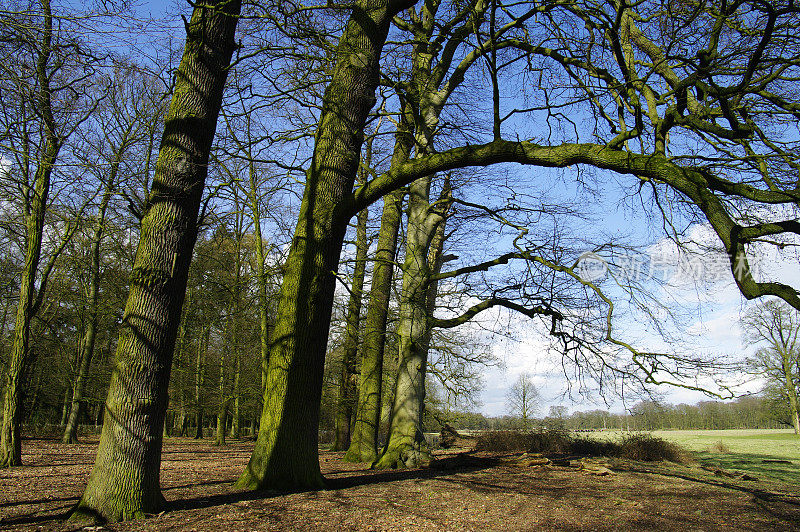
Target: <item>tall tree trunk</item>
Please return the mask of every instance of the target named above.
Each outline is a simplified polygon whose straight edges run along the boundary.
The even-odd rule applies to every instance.
[[[174,424],[173,429],[173,433],[180,437],[186,436],[188,427],[187,398],[187,382],[189,360],[186,352],[187,320],[187,313],[184,311],[179,325],[173,362],[173,366],[179,373],[172,376],[172,380],[178,390],[178,409],[176,414],[173,418]],[[187,290],[186,299],[184,305],[184,309],[191,308],[192,290]]]
[[[381,414],[383,365],[387,319],[402,210],[404,192],[397,190],[385,196],[374,266],[372,274],[372,282],[365,322],[364,340],[362,344],[362,354],[357,408],[351,442],[343,460],[354,462],[373,462],[377,457],[378,436]],[[407,112],[403,112],[399,123],[392,163],[393,167],[408,160],[414,143]]]
[[[77,428],[85,389],[94,350],[99,314],[100,254],[105,228],[105,218],[108,206],[112,196],[118,167],[122,154],[121,152],[113,164],[110,176],[99,207],[96,223],[91,242],[91,258],[90,283],[88,308],[89,314],[87,328],[81,342],[78,372],[73,388],[73,394],[69,416],[62,439],[62,443],[77,443]]]
[[[196,5],[188,25],[185,49],[176,76],[173,98],[165,119],[165,127],[149,200],[141,225],[141,232],[109,390],[103,427],[95,464],[86,489],[73,514],[77,517],[118,521],[157,512],[164,504],[159,484],[161,446],[171,361],[181,314],[191,256],[197,233],[197,218],[228,67],[235,45],[234,34],[240,8],[240,0],[218,0]]]
[[[251,215],[254,226],[254,236],[256,248],[256,269],[259,305],[260,332],[261,388],[262,394],[265,386],[269,355],[268,289],[267,280],[266,257],[261,229],[261,212],[255,166],[252,159],[249,163],[249,174],[250,188],[248,192],[248,200],[250,204]]]
[[[48,69],[51,53],[52,33],[52,18],[49,0],[41,0],[42,12],[42,38],[36,64],[36,76],[39,87],[36,106],[43,123],[43,144],[32,186],[29,210],[26,215],[25,254],[21,278],[13,341],[6,378],[2,426],[0,430],[0,467],[21,465],[20,423],[21,423],[24,374],[28,363],[31,322],[34,317],[34,307],[37,273],[40,260],[45,215],[47,208],[51,176],[62,142],[56,131],[52,110]]]
[[[234,354],[235,358],[234,367],[233,396],[233,409],[230,436],[235,439],[239,439],[241,435],[241,429],[240,425],[241,417],[241,390],[240,385],[241,363],[241,357],[238,349]]]
[[[785,377],[785,387],[790,409],[790,414],[795,435],[800,435],[800,400],[798,400],[797,386],[793,373],[794,368],[793,368],[788,355],[783,355],[783,370]]]
[[[287,261],[276,314],[277,320],[271,336],[269,361],[259,435],[250,462],[236,486],[249,488],[278,487],[320,487],[323,483],[318,458],[318,425],[324,363],[337,268],[348,217],[341,208],[342,200],[351,193],[357,172],[364,127],[369,111],[374,104],[379,70],[379,57],[394,15],[410,3],[389,3],[385,0],[359,0],[351,6],[352,14],[337,47],[337,60],[332,79],[323,98],[323,106],[312,158],[294,237]]]
[[[198,348],[196,357],[195,372],[195,410],[196,430],[194,439],[203,439],[204,400],[203,391],[206,349],[207,349],[210,333],[210,325],[206,325],[198,341]]]
[[[224,350],[220,353],[218,389],[219,406],[217,411],[216,422],[215,439],[214,444],[218,446],[224,446],[226,442],[225,440],[228,405],[228,397],[225,392],[225,375],[226,371],[225,364],[225,353]]]
[[[69,408],[71,403],[70,400],[70,394],[71,388],[68,384],[65,389],[63,401],[62,406],[61,420],[59,426],[65,426],[67,421],[67,417],[69,412]]]
[[[429,197],[431,178],[422,178],[410,186],[409,218],[407,236],[406,257],[403,270],[403,287],[400,304],[398,369],[387,445],[374,468],[415,467],[431,459],[422,431],[422,422],[424,409],[426,368],[432,327],[430,322],[435,306],[439,283],[431,281],[432,275],[439,273],[442,265],[442,254],[445,238],[446,213],[450,205],[450,180],[448,175],[444,181],[442,193],[437,201],[431,205]]]
[[[431,176],[415,181],[410,187],[407,236],[398,326],[399,344],[398,369],[387,445],[378,461],[374,464],[375,468],[415,467],[431,459],[421,430],[425,393],[425,376],[430,335],[428,286],[431,272],[428,257],[437,228],[442,222],[442,215],[431,211],[429,200]]]
[[[344,451],[349,448],[353,414],[358,392],[357,355],[358,350],[360,322],[368,245],[367,236],[368,208],[358,212],[356,230],[356,251],[355,264],[346,320],[345,342],[343,348],[343,356],[335,422],[335,436],[332,451]],[[368,169],[371,164],[371,149],[372,137],[367,142],[365,157],[362,166],[360,183],[366,182]]]

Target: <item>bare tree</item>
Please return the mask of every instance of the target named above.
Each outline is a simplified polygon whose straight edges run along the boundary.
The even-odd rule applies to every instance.
[[[791,421],[795,434],[800,435],[800,409],[798,399],[800,395],[800,344],[797,339],[800,332],[800,316],[797,310],[780,301],[770,300],[760,304],[748,312],[742,319],[742,324],[745,329],[745,337],[750,344],[761,345],[757,352],[748,360],[748,364],[755,374],[767,380],[767,385],[777,389],[788,407]]]
[[[519,416],[522,423],[522,428],[526,430],[530,428],[530,421],[537,410],[541,400],[539,392],[533,382],[530,373],[522,373],[518,377],[507,393],[506,398],[506,403],[508,408],[513,415]]]

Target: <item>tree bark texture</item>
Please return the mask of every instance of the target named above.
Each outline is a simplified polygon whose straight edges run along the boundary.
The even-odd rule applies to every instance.
[[[235,46],[234,35],[240,7],[240,0],[226,0],[198,4],[187,27],[187,37],[182,59],[177,72],[173,97],[165,119],[165,126],[149,200],[141,226],[141,232],[107,400],[103,427],[95,464],[86,489],[74,512],[74,517],[115,521],[134,518],[158,511],[164,503],[159,484],[160,456],[171,363],[197,228],[197,218],[228,67]]]
[[[332,450],[339,451],[347,450],[350,444],[350,437],[353,413],[357,400],[358,388],[358,377],[356,360],[358,349],[360,318],[362,303],[367,251],[367,209],[358,213],[355,266],[346,319],[346,328],[337,409],[335,424],[335,440]]]
[[[358,166],[366,118],[375,101],[380,56],[393,16],[408,4],[390,4],[385,0],[361,0],[352,5],[352,13],[339,43],[332,81],[326,90],[312,158],[294,237],[286,263],[270,345],[270,353],[259,434],[251,460],[236,486],[250,488],[315,488],[323,485],[318,460],[318,423],[324,363],[337,269],[349,212],[342,208],[343,198],[351,194]]]

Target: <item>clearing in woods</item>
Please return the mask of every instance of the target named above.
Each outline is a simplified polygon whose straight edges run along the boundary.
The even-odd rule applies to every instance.
[[[438,460],[428,469],[396,471],[371,471],[368,466],[341,462],[341,453],[321,451],[321,468],[329,482],[326,490],[288,493],[235,491],[231,486],[249,459],[253,443],[235,443],[219,449],[207,441],[173,438],[165,440],[161,483],[169,505],[163,513],[139,521],[111,524],[94,530],[193,531],[314,530],[657,530],[800,530],[800,497],[798,487],[799,442],[779,435],[789,451],[777,458],[771,452],[766,434],[740,434],[735,438],[724,438],[719,430],[707,435],[692,433],[658,433],[700,451],[697,462],[689,464],[647,463],[602,459],[586,462],[563,460],[541,465],[539,459],[527,460],[518,454],[437,452]],[[93,463],[97,440],[71,445],[41,439],[24,441],[24,467],[0,470],[0,528],[7,530],[79,530],[62,519],[79,498]],[[708,452],[709,446],[722,439],[731,452]],[[751,435],[750,449],[740,453],[738,440],[747,441]],[[607,466],[613,473],[601,475],[593,464]]]

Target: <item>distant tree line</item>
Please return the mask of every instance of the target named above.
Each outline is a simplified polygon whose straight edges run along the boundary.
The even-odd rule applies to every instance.
[[[637,431],[673,430],[767,429],[791,428],[792,422],[788,408],[768,396],[746,396],[734,401],[704,401],[694,405],[683,404],[673,405],[651,400],[639,402],[625,413],[613,412],[600,409],[574,412],[570,415],[563,415],[563,407],[552,407],[548,416],[532,419],[509,415],[490,417],[479,413],[461,412],[440,412],[436,417],[447,421],[452,427],[462,430],[495,430],[556,429],[575,431],[582,430],[614,430]]]

